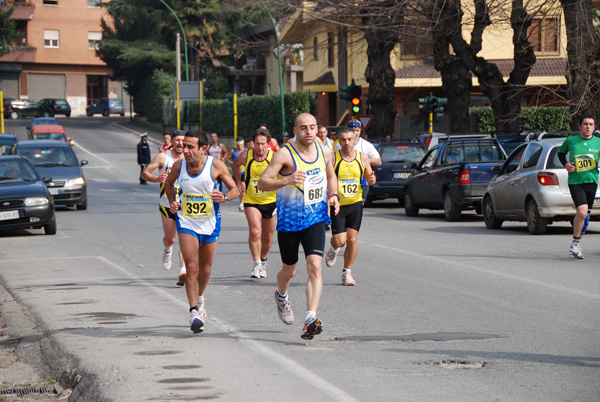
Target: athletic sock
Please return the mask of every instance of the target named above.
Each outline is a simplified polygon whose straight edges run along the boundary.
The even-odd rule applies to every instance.
[[[288,300],[288,296],[287,293],[284,295],[282,295],[278,292],[280,291],[277,291],[278,299],[281,301],[286,301]]]
[[[334,248],[333,245],[330,249],[336,254],[338,254],[338,253],[340,249],[340,247],[336,248]]]
[[[306,315],[305,322],[312,318],[316,317],[316,312],[312,311],[307,311]]]
[[[265,259],[261,258],[261,262],[263,263],[267,261],[267,258],[263,258]]]
[[[198,304],[204,304],[204,298],[203,296],[199,296],[198,299]]]

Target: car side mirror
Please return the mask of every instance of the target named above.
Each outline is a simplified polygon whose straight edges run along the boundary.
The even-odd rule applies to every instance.
[[[518,167],[518,165],[512,164],[508,164],[505,169],[506,173],[510,173],[515,171]]]
[[[43,177],[42,180],[45,184],[51,183],[53,179],[51,178],[53,177]]]
[[[81,166],[87,165],[89,163],[88,160],[82,160],[80,163]]]
[[[502,173],[502,165],[498,165],[490,167],[490,173],[497,175]]]

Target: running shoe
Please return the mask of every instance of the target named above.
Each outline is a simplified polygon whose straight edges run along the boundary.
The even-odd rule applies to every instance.
[[[289,325],[293,324],[294,318],[293,312],[290,305],[289,300],[281,301],[278,296],[278,289],[275,292],[275,299],[277,306],[278,313],[280,318],[285,324]]]
[[[185,267],[181,267],[180,270],[178,278],[178,282],[177,285],[179,286],[183,286],[185,283],[187,274],[186,269]]]
[[[342,277],[342,284],[345,286],[355,286],[355,281],[352,276],[349,270],[345,272],[343,272]]]
[[[321,334],[322,330],[322,323],[320,319],[316,317],[312,317],[305,321],[305,323],[301,337],[302,339],[311,340],[316,335]]]
[[[260,278],[260,274],[261,264],[260,262],[254,262],[253,268],[251,273],[250,276],[252,278]]]
[[[581,246],[579,241],[572,241],[571,245],[569,249],[569,254],[573,255],[575,259],[584,259],[582,252]]]
[[[199,333],[203,331],[204,323],[206,319],[206,312],[203,306],[198,306],[190,312],[190,327],[193,333]]]
[[[244,207],[243,203],[240,203],[239,206],[239,212],[244,212]]]
[[[259,272],[259,274],[260,278],[264,278],[267,277],[267,262],[265,261],[263,262],[261,262],[261,266]]]
[[[168,270],[171,268],[172,262],[172,247],[167,251],[168,250],[164,250],[163,255],[163,261],[162,265],[163,269]]]
[[[337,257],[337,253],[332,249],[334,248],[330,248],[326,256],[326,266],[331,267],[333,267],[335,264]]]

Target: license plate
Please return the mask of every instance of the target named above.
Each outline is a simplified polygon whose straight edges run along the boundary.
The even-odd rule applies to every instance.
[[[17,219],[19,218],[19,214],[17,210],[12,210],[14,211],[4,211],[0,212],[0,220],[6,220]]]
[[[393,178],[396,179],[407,179],[409,177],[410,173],[406,172],[400,172],[396,173],[393,173]]]
[[[58,195],[61,194],[61,190],[56,188],[49,188],[49,190],[50,194],[54,195]]]

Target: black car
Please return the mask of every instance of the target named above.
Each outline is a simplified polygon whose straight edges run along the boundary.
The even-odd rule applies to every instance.
[[[43,116],[43,110],[37,102],[33,102],[28,100],[16,99],[7,98],[3,100],[4,112],[4,117],[7,118],[16,119],[26,117],[39,117]]]
[[[86,181],[81,166],[88,164],[87,160],[78,161],[77,157],[72,148],[67,142],[52,140],[29,140],[16,143],[11,150],[11,155],[21,155],[27,157],[33,164],[40,175],[45,176],[52,177],[53,180],[47,184],[48,188],[54,199],[55,205],[75,206],[79,210],[83,210],[87,209],[87,192]]]
[[[43,110],[43,117],[53,117],[56,115],[64,115],[69,118],[71,114],[71,108],[68,102],[64,99],[53,99],[48,98],[40,100],[38,103]]]
[[[0,230],[34,229],[43,228],[46,234],[54,235],[57,230],[53,198],[45,184],[51,181],[52,177],[41,178],[31,163],[25,158],[21,156],[0,156]]]
[[[370,186],[365,204],[367,206],[371,205],[373,201],[391,198],[397,198],[402,205],[404,201],[404,187],[410,174],[415,168],[426,152],[426,147],[419,142],[383,142],[376,145],[383,164],[374,168],[377,180],[375,184]]]
[[[18,142],[18,139],[16,135],[8,134],[0,134],[0,155],[8,155],[10,152],[10,150],[13,145]]]

